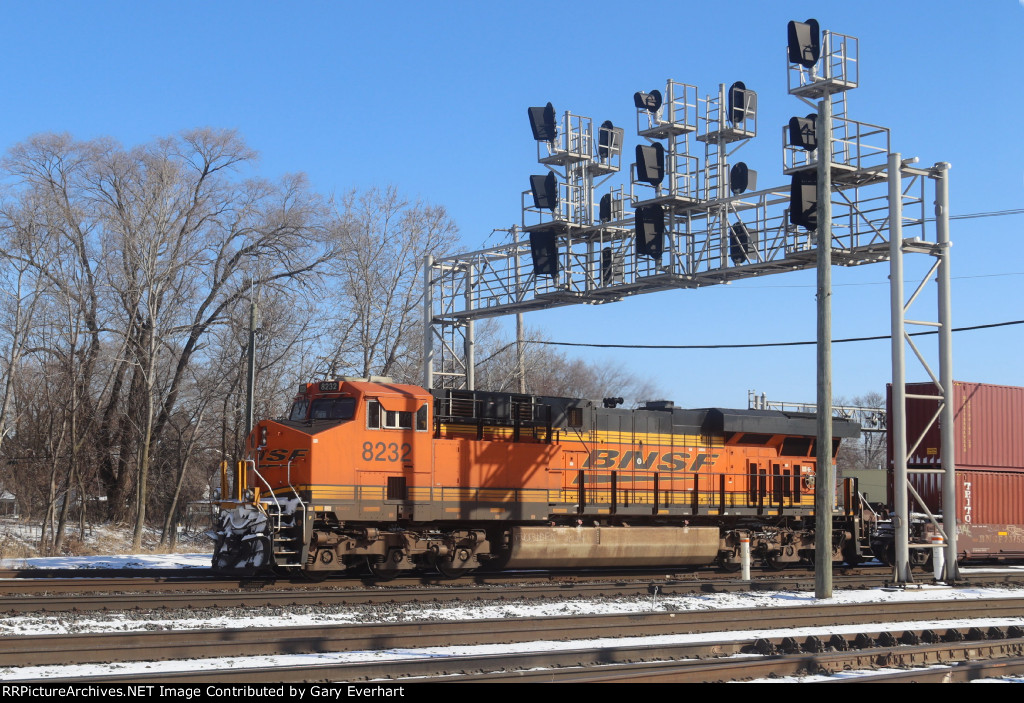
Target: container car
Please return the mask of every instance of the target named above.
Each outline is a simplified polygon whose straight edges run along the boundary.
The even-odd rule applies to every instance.
[[[953,385],[956,486],[956,514],[958,559],[963,560],[1024,559],[1024,388],[957,381]],[[911,512],[926,508],[935,515],[943,514],[941,474],[910,474],[910,481],[923,501],[923,506],[911,496]],[[939,425],[935,421],[908,460],[908,468],[939,468],[942,461]],[[907,398],[907,436],[916,439],[937,414],[939,400],[924,398]],[[920,518],[912,521],[911,539],[918,544],[927,544],[933,531],[930,521]],[[882,560],[890,561],[892,553],[890,530],[889,535],[872,541],[872,548]],[[906,385],[906,394],[921,395],[938,394],[933,383],[915,383]],[[889,480],[889,503],[892,504],[892,451],[890,442],[888,452]],[[892,384],[887,387],[887,415],[891,436]],[[931,550],[913,549],[911,558],[923,563]]]

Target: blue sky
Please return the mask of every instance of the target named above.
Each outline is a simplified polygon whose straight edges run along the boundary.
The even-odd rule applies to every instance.
[[[759,136],[738,156],[760,172],[758,188],[782,183],[781,126],[808,109],[786,93],[785,22],[816,17],[825,28],[860,39],[860,87],[849,94],[850,117],[891,128],[894,149],[927,165],[949,160],[953,215],[1024,208],[1024,94],[1019,88],[1024,59],[1024,6],[1017,0],[834,3],[733,1],[728,3],[646,2],[631,9],[621,2],[412,3],[273,2],[75,3],[6,4],[2,59],[5,109],[0,124],[0,144],[6,149],[37,132],[66,131],[81,139],[110,135],[129,146],[197,126],[237,128],[262,156],[258,173],[270,177],[303,170],[322,193],[394,183],[404,194],[446,206],[459,224],[467,251],[500,241],[488,233],[520,222],[520,194],[538,167],[525,108],[543,104],[627,126],[626,154],[633,150],[633,91],[664,87],[666,78],[697,85],[702,96],[740,79],[759,93]],[[637,344],[736,343],[814,339],[814,272],[799,272],[714,288],[642,296],[613,305],[530,313],[526,322],[558,341],[602,342],[613,336]],[[726,351],[578,351],[587,358],[615,360],[658,380],[666,397],[687,406],[744,406],[748,388],[766,392],[773,400],[815,400],[815,349],[793,349]],[[1024,265],[1017,256],[1024,215],[953,221],[954,326],[1023,319]],[[887,265],[835,270],[834,336],[838,338],[888,333]],[[955,335],[954,375],[963,380],[1024,385],[1022,326]],[[890,373],[887,341],[835,346],[835,394],[845,397],[883,389]]]

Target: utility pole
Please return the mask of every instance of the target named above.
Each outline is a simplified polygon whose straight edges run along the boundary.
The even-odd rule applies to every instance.
[[[817,424],[815,502],[816,527],[815,548],[815,598],[832,598],[832,518],[834,475],[832,459],[832,376],[831,341],[831,250],[832,246],[831,207],[831,96],[827,93],[819,103],[816,130],[818,145],[817,186]]]
[[[254,400],[255,368],[255,347],[257,316],[257,307],[254,284],[251,288],[247,359],[247,368],[245,436],[248,437],[254,427]]]

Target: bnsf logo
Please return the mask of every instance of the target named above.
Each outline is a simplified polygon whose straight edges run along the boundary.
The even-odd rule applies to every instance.
[[[298,449],[292,450],[289,456],[289,449],[274,449],[276,450],[269,451],[264,458],[264,461],[271,462],[281,462],[286,460],[293,461],[308,453],[308,449]]]
[[[696,472],[705,466],[712,466],[719,455],[715,454],[698,453],[694,456],[688,452],[669,452],[665,453],[651,452],[646,455],[639,451],[593,450],[583,464],[583,468],[604,469],[635,469],[671,471],[685,471]],[[657,463],[660,456],[661,463]]]

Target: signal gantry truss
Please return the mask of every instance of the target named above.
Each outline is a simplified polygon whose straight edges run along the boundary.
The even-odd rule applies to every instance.
[[[531,189],[522,194],[522,223],[512,227],[510,243],[425,262],[424,382],[427,387],[474,388],[474,320],[577,304],[604,304],[642,293],[707,286],[817,266],[819,243],[817,223],[820,182],[828,189],[828,207],[822,206],[832,264],[847,266],[889,261],[892,331],[894,472],[897,486],[906,485],[908,447],[917,445],[905,435],[905,353],[908,346],[938,389],[943,449],[943,474],[943,504],[954,505],[952,384],[947,162],[921,169],[893,150],[888,128],[850,118],[845,95],[858,85],[859,47],[855,37],[819,30],[817,20],[788,23],[787,91],[821,114],[798,115],[783,126],[782,170],[791,183],[757,190],[757,173],[732,156],[757,133],[757,94],[738,81],[701,99],[695,86],[669,80],[665,89],[634,94],[638,143],[627,186],[610,186],[600,198],[596,191],[620,171],[624,132],[607,120],[595,131],[592,119],[567,112],[558,121],[552,103],[527,110],[541,163],[548,173],[530,177]],[[924,325],[939,329],[938,372],[934,372],[907,332],[907,325]],[[908,299],[903,290],[903,255],[922,254],[933,258],[931,269]],[[938,287],[936,320],[906,318],[933,274]],[[911,581],[905,519],[897,534],[896,581]],[[949,515],[945,525],[948,578],[955,578],[955,524]],[[934,227],[924,213],[928,185],[934,194]],[[906,491],[896,491],[896,515],[908,515]]]
[[[701,99],[695,86],[669,80],[664,91],[635,94],[637,134],[645,142],[637,147],[637,162],[630,165],[630,187],[612,186],[599,198],[597,188],[620,170],[623,131],[606,121],[595,133],[592,119],[567,112],[555,123],[553,106],[529,109],[540,163],[548,167],[548,174],[531,178],[535,187],[522,193],[522,224],[513,227],[510,243],[429,261],[426,272],[427,385],[466,387],[468,333],[472,320],[578,304],[604,304],[642,293],[706,286],[815,266],[817,233],[793,222],[792,183],[754,190],[757,175],[742,162],[732,163],[733,153],[756,135],[757,95],[739,82]],[[790,93],[805,100],[830,95],[835,109],[831,133],[833,262],[846,266],[885,261],[890,257],[889,158],[892,152],[889,129],[847,117],[845,92],[857,85],[857,39],[825,31],[821,57],[811,68],[790,63]],[[912,230],[916,242],[935,241],[925,218],[925,185],[933,171],[902,163],[899,170],[904,230]],[[814,174],[821,150],[793,145],[788,124],[783,127],[783,174]],[[703,143],[703,159],[696,157],[696,144]]]

